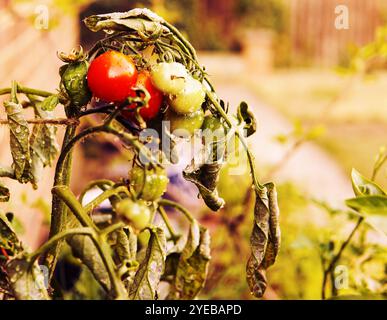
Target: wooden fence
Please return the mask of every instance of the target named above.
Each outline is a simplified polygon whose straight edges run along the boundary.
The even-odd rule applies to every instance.
[[[383,23],[383,11],[387,1],[380,0],[289,0],[290,34],[290,41],[292,61],[298,64],[303,65],[316,64],[326,66],[334,65],[345,59],[348,53],[348,48],[350,44],[363,45],[372,39],[376,28]],[[348,7],[349,19],[348,29],[342,29],[338,30],[335,26],[335,20],[338,15],[335,11],[335,8],[340,5]]]

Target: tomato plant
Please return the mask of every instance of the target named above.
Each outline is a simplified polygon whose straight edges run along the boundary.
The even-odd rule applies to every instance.
[[[89,87],[95,97],[107,101],[122,101],[132,94],[132,87],[136,84],[137,78],[137,70],[133,60],[130,56],[121,53],[116,51],[108,51],[95,58],[91,63],[87,75],[87,79]]]
[[[147,120],[161,118],[170,122],[171,134],[166,136],[171,145],[178,143],[176,136],[188,139],[203,126],[210,129],[223,128],[226,137],[212,141],[201,140],[201,152],[206,155],[185,168],[182,173],[183,178],[195,185],[200,197],[210,210],[222,212],[225,201],[219,195],[217,186],[228,141],[238,139],[248,161],[255,202],[250,243],[251,254],[246,266],[246,280],[253,295],[261,298],[266,288],[266,269],[274,263],[279,250],[280,238],[276,189],[273,183],[260,184],[254,160],[246,139],[256,131],[255,118],[245,102],[241,102],[234,117],[229,115],[224,101],[219,98],[203,68],[199,64],[195,50],[176,28],[147,9],[135,9],[127,12],[92,16],[85,19],[86,26],[93,32],[103,31],[108,35],[99,41],[85,54],[80,49],[59,56],[64,63],[60,70],[61,79],[58,94],[22,86],[14,80],[9,88],[0,89],[0,94],[10,94],[9,100],[4,103],[10,135],[12,167],[0,169],[0,176],[38,187],[44,168],[53,164],[58,154],[53,187],[49,239],[33,253],[24,248],[7,216],[0,214],[0,248],[5,259],[0,260],[0,287],[6,299],[50,299],[64,294],[62,287],[56,286],[48,289],[43,282],[38,258],[49,268],[49,283],[54,280],[58,259],[63,259],[61,242],[66,241],[71,251],[68,255],[79,261],[81,275],[76,282],[88,287],[92,282],[83,282],[90,274],[102,294],[98,298],[119,299],[157,299],[161,280],[169,282],[167,299],[195,299],[205,284],[211,255],[209,231],[182,205],[163,196],[169,181],[165,170],[170,164],[164,144],[154,137],[144,140],[140,129],[149,130]],[[129,176],[118,180],[100,179],[89,182],[78,195],[70,188],[72,165],[72,153],[75,146],[89,137],[102,133],[115,137],[130,153]],[[171,208],[185,219],[184,227],[176,231],[170,220],[170,212]],[[56,138],[57,124],[66,126],[60,153]],[[8,188],[0,182],[0,201],[9,201],[10,193]],[[53,119],[53,110],[62,105],[67,116],[63,119]],[[95,188],[99,190],[98,195],[85,204],[85,195]],[[125,119],[135,113],[140,126],[129,125]],[[80,118],[93,117],[88,128],[79,125]],[[24,113],[25,108],[31,108],[35,119],[27,120]],[[147,141],[158,142],[157,148],[148,148]],[[76,297],[76,288],[71,288],[69,297]],[[164,95],[166,108],[160,108]],[[107,201],[110,206],[101,208]],[[149,51],[155,57],[149,58]]]

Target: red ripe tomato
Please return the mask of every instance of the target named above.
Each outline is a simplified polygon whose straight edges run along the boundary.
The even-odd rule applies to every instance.
[[[162,92],[155,87],[152,82],[151,77],[149,72],[145,70],[138,72],[137,81],[135,87],[142,88],[146,89],[150,95],[150,99],[147,106],[142,107],[140,110],[140,114],[142,118],[146,121],[150,120],[156,117],[160,109],[163,100],[163,96]],[[134,118],[134,111],[128,111],[124,110],[122,113],[123,116],[130,119]],[[127,108],[132,109],[136,108],[136,104],[132,104]],[[131,92],[131,96],[135,96],[135,92]]]
[[[94,96],[103,100],[111,102],[117,102],[124,101],[132,92],[132,88],[135,84],[137,80],[137,75],[138,75],[135,64],[130,56],[128,56],[116,51],[107,51],[99,56],[91,62],[87,76],[88,85]]]

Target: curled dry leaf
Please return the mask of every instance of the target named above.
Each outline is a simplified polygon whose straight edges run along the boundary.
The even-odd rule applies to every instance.
[[[279,216],[279,211],[277,201],[277,195],[275,187],[273,184],[266,184],[264,190],[256,190],[256,201],[254,211],[254,225],[250,240],[251,251],[251,255],[248,261],[246,269],[247,279],[248,284],[253,295],[257,297],[262,297],[266,289],[267,284],[266,275],[266,269],[274,263],[279,251],[280,241]]]
[[[119,12],[107,14],[95,15],[87,17],[84,21],[85,25],[92,31],[96,32],[102,30],[109,33],[116,31],[121,31],[136,32],[140,34],[147,34],[151,35],[158,34],[163,31],[168,32],[168,29],[162,25],[163,19],[151,11],[145,8],[143,9],[134,9],[127,12]]]
[[[201,196],[208,207],[213,211],[217,211],[224,206],[225,202],[218,194],[217,186],[225,149],[225,140],[217,141],[206,146],[203,146],[202,153],[202,159],[196,163],[194,158],[191,163],[183,172],[183,177],[187,180],[195,184],[197,187]]]
[[[248,137],[255,133],[257,129],[257,123],[254,114],[250,111],[248,106],[246,102],[241,102],[237,110],[237,115],[239,122],[244,123],[244,130],[246,130],[246,133],[247,137]]]

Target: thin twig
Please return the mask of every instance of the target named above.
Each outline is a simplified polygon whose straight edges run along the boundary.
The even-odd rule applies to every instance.
[[[67,119],[67,118],[47,119],[40,119],[36,118],[38,119],[27,119],[26,122],[30,124],[34,124],[57,125],[78,125],[80,120],[72,118]],[[0,125],[3,124],[7,124],[10,122],[6,119],[0,119]]]
[[[354,235],[362,223],[364,219],[364,217],[360,217],[354,228],[351,232],[348,237],[341,246],[338,252],[333,258],[330,263],[327,269],[325,269],[323,278],[322,289],[322,298],[324,301],[325,297],[325,293],[328,276],[332,271],[336,264],[339,260],[340,259],[343,252],[347,246],[348,246]]]

